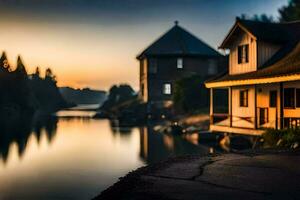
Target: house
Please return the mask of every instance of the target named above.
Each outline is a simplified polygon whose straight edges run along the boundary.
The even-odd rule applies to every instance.
[[[206,78],[217,74],[220,70],[220,63],[224,57],[215,50],[199,39],[178,25],[177,20],[174,26],[136,57],[140,64],[140,98],[146,103],[160,107],[163,107],[172,104],[172,96],[174,89],[174,84],[177,80],[194,75],[202,76]]]
[[[206,87],[210,89],[210,114],[211,118],[210,131],[259,135],[262,134],[265,128],[270,128],[279,129],[300,127],[300,21],[285,23],[266,23],[248,20],[242,20],[238,18],[219,48],[230,51],[229,58],[229,68],[227,72],[216,77],[210,80],[205,83]],[[214,93],[219,89],[228,89],[228,113],[224,114],[216,112],[214,105]]]

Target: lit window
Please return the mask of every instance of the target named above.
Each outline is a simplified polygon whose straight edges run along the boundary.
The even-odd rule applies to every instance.
[[[171,93],[171,84],[169,83],[167,83],[163,85],[163,94],[165,94],[170,95]]]
[[[215,60],[209,60],[208,69],[208,75],[213,75],[217,73],[217,64]]]
[[[248,44],[246,45],[242,45],[238,46],[238,64],[244,63],[248,63],[249,59],[249,46]]]
[[[177,61],[177,68],[179,69],[183,69],[183,59],[182,58],[178,58]]]
[[[248,90],[243,90],[241,91],[240,92],[240,107],[248,107]]]

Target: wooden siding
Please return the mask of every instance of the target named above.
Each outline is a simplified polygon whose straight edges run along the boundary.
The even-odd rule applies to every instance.
[[[277,121],[277,127],[279,127],[280,121],[280,88],[279,83],[275,84],[257,85],[257,122],[259,126],[257,127],[272,128],[276,128],[276,119]],[[268,110],[268,122],[262,125],[259,124],[259,117],[260,113],[259,112],[259,108],[267,108]],[[277,107],[270,107],[270,91],[277,91]],[[276,114],[277,112],[277,116],[276,118]]]
[[[257,47],[256,40],[253,38],[248,34],[244,32],[241,32],[241,33],[237,38],[230,48],[229,63],[229,74],[239,74],[254,71],[257,69]],[[244,63],[238,64],[238,46],[240,45],[244,45],[246,44],[250,45],[249,46],[249,61],[248,63]]]
[[[265,42],[261,41],[257,41],[257,65],[258,67],[262,65],[274,55],[280,48],[280,46],[275,44]]]
[[[148,76],[148,71],[147,73],[148,68],[148,66],[147,68],[148,63],[147,59],[142,59],[144,60],[140,61],[140,96],[144,102],[147,102],[148,100],[148,80],[147,82]]]
[[[254,125],[255,109],[254,110],[255,104],[254,99],[255,93],[254,86],[244,86],[240,87],[233,87],[232,90],[232,126],[234,127],[253,128],[254,128]],[[248,90],[248,106],[246,107],[240,107],[240,91],[242,90]]]

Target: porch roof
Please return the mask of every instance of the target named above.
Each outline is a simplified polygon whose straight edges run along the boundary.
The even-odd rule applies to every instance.
[[[231,75],[227,72],[222,75],[209,80],[205,82],[206,88],[222,87],[244,85],[259,84],[280,82],[300,80],[300,39],[298,42],[289,44],[284,48],[283,48],[277,53],[268,61],[269,65],[264,66],[255,71],[241,74],[237,74]]]

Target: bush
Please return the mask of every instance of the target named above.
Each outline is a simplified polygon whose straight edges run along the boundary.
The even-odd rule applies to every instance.
[[[204,83],[204,79],[202,77],[198,76],[193,76],[191,77],[185,78],[175,82],[175,88],[173,98],[175,108],[179,111],[189,112],[201,109],[201,108],[208,107],[209,105],[209,92],[205,87],[203,83]]]
[[[209,90],[205,87],[204,83],[205,79],[202,77],[197,75],[193,75],[195,76],[187,77],[175,82],[175,87],[173,97],[174,106],[177,111],[181,111],[191,113],[195,113],[199,112],[204,111],[208,113],[210,101],[210,97]],[[224,113],[228,113],[228,90],[224,89],[214,90],[214,110],[218,112]]]
[[[106,101],[103,104],[100,109],[103,111],[108,112],[112,111],[114,108],[119,106],[126,102],[136,99],[136,95],[133,89],[128,85],[124,84],[122,85],[115,85],[110,88],[108,97]]]
[[[294,148],[296,144],[296,146],[300,144],[300,129],[285,129],[281,130],[269,129],[263,134],[264,143],[266,146],[271,147],[288,147],[288,148],[292,147]]]

